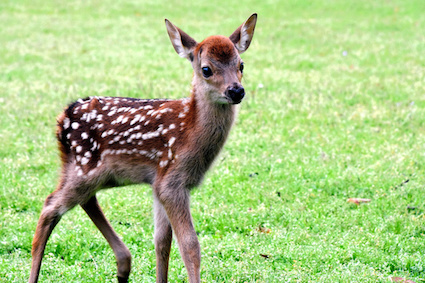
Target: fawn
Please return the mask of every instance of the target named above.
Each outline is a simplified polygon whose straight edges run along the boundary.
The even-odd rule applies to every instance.
[[[156,265],[157,282],[167,282],[169,257],[173,231],[176,236],[180,252],[186,268],[190,282],[200,282],[200,247],[190,213],[189,194],[191,189],[198,185],[225,142],[235,117],[237,104],[241,102],[245,94],[241,81],[244,65],[239,55],[249,48],[254,32],[257,16],[253,13],[230,37],[211,36],[199,43],[169,21],[165,20],[167,31],[175,51],[182,57],[190,61],[194,71],[190,97],[177,100],[159,99],[150,100],[116,97],[91,97],[75,101],[57,118],[57,137],[62,163],[62,170],[57,189],[46,198],[35,232],[32,248],[32,264],[29,282],[37,282],[46,244],[51,233],[63,214],[78,204],[82,207],[109,243],[116,257],[118,282],[127,282],[131,267],[131,254],[105,217],[96,198],[96,193],[103,188],[114,187],[130,183],[148,183],[153,187],[154,209]]]

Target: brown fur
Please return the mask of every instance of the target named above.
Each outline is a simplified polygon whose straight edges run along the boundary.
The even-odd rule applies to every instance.
[[[29,282],[37,282],[45,246],[51,233],[63,214],[77,205],[81,206],[104,236],[113,250],[117,260],[117,275],[119,282],[127,282],[131,267],[131,254],[104,216],[95,196],[98,190],[133,183],[147,183],[153,186],[155,218],[155,245],[157,261],[157,282],[167,282],[169,256],[173,233],[175,233],[190,282],[200,282],[200,248],[191,218],[189,203],[189,191],[198,185],[225,143],[236,114],[235,105],[243,98],[242,73],[239,69],[241,60],[235,47],[238,43],[221,36],[211,36],[198,45],[195,40],[167,21],[167,30],[176,51],[191,61],[194,71],[191,97],[178,100],[144,100],[131,98],[95,97],[80,99],[67,107],[57,118],[57,136],[62,164],[62,173],[56,190],[46,198],[34,236],[32,252],[33,260]],[[249,26],[252,33],[243,35],[252,39],[256,17],[254,13],[243,26]],[[214,75],[207,78],[202,75],[203,65],[210,65]]]

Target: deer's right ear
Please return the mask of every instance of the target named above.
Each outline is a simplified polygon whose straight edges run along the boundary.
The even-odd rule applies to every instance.
[[[193,61],[193,51],[196,46],[197,46],[197,42],[191,37],[183,31],[176,26],[172,24],[169,20],[165,19],[166,28],[172,44],[175,50],[181,57],[186,58],[191,61]]]

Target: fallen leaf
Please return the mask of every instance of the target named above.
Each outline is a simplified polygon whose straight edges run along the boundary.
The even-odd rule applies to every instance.
[[[271,232],[271,229],[264,227],[260,225],[257,229],[257,231],[261,232],[262,233],[267,233],[267,234]]]
[[[261,254],[259,255],[267,259],[267,258],[271,257],[269,255],[265,254]]]
[[[371,201],[371,199],[361,198],[350,198],[346,200],[348,201],[346,202],[357,204],[355,205],[360,205],[360,203],[367,203]]]

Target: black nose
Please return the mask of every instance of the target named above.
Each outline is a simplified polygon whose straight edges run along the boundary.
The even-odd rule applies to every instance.
[[[244,98],[245,94],[244,88],[240,85],[239,84],[235,84],[230,86],[227,88],[227,94],[234,104],[236,104],[240,103],[243,98]]]

